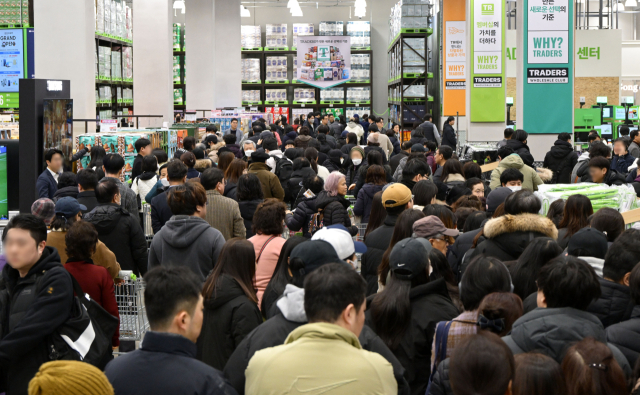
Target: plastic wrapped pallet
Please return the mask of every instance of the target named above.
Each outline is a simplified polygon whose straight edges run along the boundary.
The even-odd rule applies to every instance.
[[[119,0],[116,4],[116,32],[113,34],[118,37],[124,37],[124,26],[125,22],[123,5]]]
[[[100,33],[104,33],[105,31],[105,14],[104,1],[106,0],[96,0],[95,6],[96,8],[96,31]]]
[[[111,28],[110,26],[111,31],[110,35],[117,35],[117,7],[116,2],[115,0],[111,0],[111,9],[110,20]]]
[[[123,59],[123,78],[130,80],[133,78],[132,54],[132,48],[127,46],[126,45],[123,49],[122,53]]]
[[[104,2],[104,28],[103,32],[107,34],[111,34],[111,1],[109,0],[103,0]]]
[[[562,199],[566,199],[572,195],[579,194],[587,196],[591,201],[594,212],[601,208],[606,207],[617,209],[621,213],[634,209],[638,207],[636,193],[633,187],[629,185],[613,186],[608,186],[605,184],[582,183],[578,184],[546,184],[540,185],[535,193],[542,203],[540,214],[546,215],[550,206],[555,200]]]
[[[126,6],[126,38],[130,40],[132,40],[132,10],[130,7]]]

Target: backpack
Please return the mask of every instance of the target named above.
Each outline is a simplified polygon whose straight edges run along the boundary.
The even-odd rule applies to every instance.
[[[312,235],[314,234],[324,226],[323,221],[324,216],[322,212],[318,212],[312,215],[311,215],[307,228],[308,229],[308,233]]]
[[[293,170],[292,163],[288,159],[284,158],[280,158],[274,155],[275,156],[271,156],[276,163],[274,173],[278,178],[282,187],[285,192],[285,201],[291,200],[291,198],[288,186],[288,182],[291,177]]]

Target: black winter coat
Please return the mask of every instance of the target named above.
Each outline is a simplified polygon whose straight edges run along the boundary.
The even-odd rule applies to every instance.
[[[76,186],[68,186],[70,187],[65,187],[57,190],[54,195],[52,200],[55,202],[64,197],[72,197],[75,199],[77,199],[79,192],[78,187]]]
[[[438,366],[435,373],[431,379],[431,384],[429,388],[429,392],[425,395],[454,395],[451,385],[449,377],[449,372],[450,358],[445,358]]]
[[[370,216],[373,200],[374,194],[382,190],[385,185],[377,185],[370,183],[366,183],[360,190],[357,196],[357,199],[354,208],[354,215],[362,217],[362,223],[368,223]]]
[[[258,205],[264,201],[261,199],[256,199],[249,201],[244,201],[238,202],[239,207],[242,218],[243,218],[246,231],[246,240],[254,236],[252,228],[252,220]]]
[[[91,212],[85,215],[83,220],[94,225],[98,233],[98,238],[115,254],[117,261],[123,270],[132,270],[135,274],[144,276],[147,270],[148,260],[148,251],[147,242],[141,227],[137,218],[138,213],[130,214],[119,205],[114,203],[108,204],[100,204]]]
[[[232,182],[228,180],[225,186],[223,197],[224,196],[230,198],[237,201],[236,192],[237,194],[237,183]]]
[[[625,182],[625,177],[626,177],[624,173],[620,173],[615,170],[613,168],[609,170],[605,176],[604,183],[610,186],[615,185],[623,185]]]
[[[446,146],[444,145],[449,146],[455,151],[456,147],[456,134],[454,128],[449,123],[445,123],[443,129],[441,145]]]
[[[395,137],[389,137],[389,139],[393,146],[393,151],[390,157],[395,155],[401,152],[401,145],[397,138]]]
[[[443,278],[410,289],[411,317],[411,323],[398,347],[392,351],[406,370],[405,376],[410,386],[412,395],[424,395],[428,384],[431,360],[431,348],[436,324],[441,321],[448,321],[459,315],[459,310],[454,306]],[[366,324],[375,331],[376,327],[371,315],[371,311],[368,307],[366,315]],[[369,307],[375,297],[373,295],[367,298],[367,304]]]
[[[605,328],[618,323],[628,320],[631,316],[635,303],[631,300],[630,287],[623,285],[606,280],[602,278],[598,278],[601,290],[601,296],[589,305],[587,311],[593,314],[599,318]]]
[[[409,156],[409,153],[405,152],[407,151],[401,151],[392,157],[389,161],[389,165],[392,171],[392,173],[396,173],[395,172],[402,159]]]
[[[296,208],[295,202],[296,202],[300,194],[306,192],[303,189],[302,184],[303,180],[310,177],[315,177],[316,174],[311,167],[306,167],[293,171],[289,180],[287,180],[287,189],[291,197],[291,202],[290,200],[292,210]]]
[[[346,208],[350,207],[350,202],[343,196],[330,196],[327,191],[322,191],[317,195],[316,204],[316,208],[318,211],[322,210],[323,218],[323,225],[328,226],[336,224],[342,224],[347,228],[352,236],[357,235],[358,229],[356,225],[351,225],[351,221]]]
[[[512,139],[507,141],[506,145],[514,150],[514,153],[517,153],[521,158],[525,164],[531,167],[535,167],[533,165],[534,159],[530,152],[528,145],[518,140]]]
[[[340,172],[344,174],[346,173],[344,169],[342,168],[342,164],[334,162],[332,159],[326,159],[322,164],[322,166],[326,167],[327,169],[330,173],[336,171]]]
[[[367,146],[364,148],[365,158],[366,158],[370,151],[378,151],[381,155],[383,160],[383,164],[388,164],[388,159],[385,152],[381,147],[377,146]]]
[[[561,183],[566,184],[571,183],[571,173],[578,160],[578,154],[575,152],[571,143],[561,140],[557,140],[554,145],[546,155],[543,163],[543,167],[552,170],[554,175],[550,183]]]
[[[77,199],[79,204],[83,205],[88,209],[83,211],[83,215],[93,210],[98,204],[96,196],[94,191],[86,191],[78,193]]]
[[[204,315],[202,329],[197,342],[198,349],[197,358],[218,370],[222,370],[233,352],[243,339],[259,325],[263,322],[262,317],[257,305],[248,298],[236,280],[231,276],[223,274],[218,280],[213,296],[204,300]]]
[[[630,319],[608,327],[606,330],[607,341],[617,346],[627,359],[631,366],[635,366],[639,356],[640,356],[640,306],[634,306]]]
[[[346,144],[342,145],[340,149],[342,153],[349,155],[352,148],[356,146],[355,144],[348,144],[344,143]]]
[[[68,319],[72,311],[73,299],[73,289],[71,275],[61,264],[59,254],[55,248],[47,246],[38,262],[31,268],[25,277],[21,278],[18,271],[7,264],[3,268],[0,283],[0,301],[2,329],[0,347],[0,383],[6,383],[4,389],[9,394],[27,395],[28,383],[35,375],[42,364],[49,361],[49,352],[46,338]]]
[[[378,228],[372,231],[365,239],[365,244],[368,250],[362,255],[361,266],[361,274],[367,282],[367,296],[377,293],[378,289],[378,268],[382,260],[383,255],[390,243],[394,229],[398,216],[393,216],[387,215],[382,225]]]
[[[362,168],[368,168],[368,164],[365,158],[361,163],[361,164],[357,166],[352,164],[352,163],[348,166],[346,174],[346,178],[347,186],[349,186],[356,183],[358,179],[358,171]],[[357,195],[354,190],[351,190],[350,193],[357,197]]]
[[[458,282],[461,280],[462,274],[462,264],[464,256],[473,247],[473,241],[482,228],[476,230],[470,231],[459,235],[452,246],[448,248],[447,257],[448,261]]]
[[[353,191],[354,196],[357,197],[360,190],[363,186],[365,184],[366,176],[369,166],[367,163],[366,166],[361,165],[357,172],[357,177],[355,181],[356,185]],[[389,166],[385,164],[383,167],[385,171],[386,178],[386,182],[389,183],[393,181],[392,177],[393,175]],[[350,185],[352,184],[347,184]]]
[[[317,196],[309,198],[304,198],[298,205],[293,213],[286,215],[285,223],[288,229],[295,232],[302,230],[304,237],[311,238],[312,236],[309,232],[308,225],[312,215],[317,212],[316,203]]]

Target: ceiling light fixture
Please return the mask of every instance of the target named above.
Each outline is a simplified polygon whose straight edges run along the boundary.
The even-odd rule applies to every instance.
[[[297,0],[289,0],[287,4],[287,8],[291,8],[295,5],[299,5],[298,4]]]
[[[635,0],[626,0],[625,4],[623,4],[627,7],[633,8],[637,7],[637,1]]]
[[[241,17],[250,17],[250,11],[245,7],[241,5]]]

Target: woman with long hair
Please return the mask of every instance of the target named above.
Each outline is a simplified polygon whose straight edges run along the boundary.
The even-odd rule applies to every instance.
[[[217,167],[225,172],[226,172],[226,170],[234,159],[236,158],[233,152],[227,151],[218,154],[218,163]]]
[[[606,234],[610,246],[617,238],[617,237],[625,231],[625,220],[617,209],[609,208],[600,208],[591,218],[590,223],[590,227],[598,230]]]
[[[292,276],[289,269],[289,258],[293,249],[298,245],[310,239],[298,236],[293,236],[286,241],[282,247],[277,263],[270,281],[263,295],[261,309],[262,314],[265,319],[271,318],[276,312],[273,307],[278,299],[283,293],[287,284],[291,283]]]
[[[451,209],[446,206],[439,204],[432,204],[427,206],[423,209],[423,213],[427,216],[434,215],[438,217],[448,229],[457,229],[457,218]],[[453,244],[455,240],[449,239],[450,243]]]
[[[336,171],[331,173],[325,182],[324,189],[317,197],[316,202],[316,209],[321,212],[323,226],[328,226],[336,224],[341,224],[345,226],[352,236],[358,235],[358,226],[352,225],[350,216],[347,210],[351,203],[344,197],[347,193],[347,187],[345,175]]]
[[[372,202],[370,214],[369,221],[366,228],[364,238],[366,238],[372,231],[376,229],[382,225],[387,215],[386,210],[382,203],[382,192],[380,191],[375,194]]]
[[[423,210],[427,206],[435,203],[438,190],[437,186],[432,182],[428,180],[421,180],[416,183],[413,187],[412,192],[414,196],[414,204],[413,208],[419,210]]]
[[[429,282],[429,262],[425,245],[426,240],[407,238],[399,241],[393,248],[389,256],[390,277],[385,288],[371,299],[366,314],[367,325],[371,327],[398,359],[406,371],[407,380],[413,394],[425,394],[429,377],[431,349],[432,329],[439,321],[448,321],[458,315],[458,311],[447,294],[447,288],[444,278]]]
[[[316,174],[324,180],[328,178],[330,173],[328,169],[323,166],[318,164],[318,149],[311,147],[304,149],[304,156],[310,163],[312,168]]]
[[[386,186],[386,175],[383,167],[378,165],[371,165],[367,170],[366,183],[360,190],[357,196],[357,199],[353,211],[356,216],[362,216],[362,223],[368,223],[370,216],[374,196],[377,192],[381,192],[385,184]]]
[[[561,199],[556,199],[550,206],[547,214],[547,218],[551,220],[558,229],[560,229],[560,223],[562,222],[565,204],[565,200]]]
[[[404,210],[398,217],[394,229],[390,243],[383,255],[380,265],[378,267],[378,275],[379,283],[378,290],[383,289],[386,285],[389,274],[390,255],[394,247],[399,241],[412,236],[413,232],[413,224],[418,220],[425,217],[424,213],[417,210]]]
[[[523,300],[539,290],[535,282],[542,267],[551,260],[559,256],[563,250],[554,239],[546,237],[541,237],[533,239],[525,249],[517,261],[510,266],[510,272],[514,286],[514,293],[518,295]]]
[[[564,250],[568,245],[570,238],[581,229],[589,225],[588,218],[593,214],[593,210],[591,202],[589,198],[583,195],[572,195],[566,201],[563,213],[563,218],[559,225],[558,238],[558,243]]]
[[[459,161],[452,159],[448,159],[444,165],[441,177],[442,182],[450,189],[455,186],[460,185],[464,185],[465,181],[466,181],[463,172],[462,166]]]
[[[237,200],[237,184],[240,177],[247,172],[247,163],[241,159],[235,158],[228,166],[224,174],[224,176],[226,183],[224,192],[223,196],[236,200]]]
[[[244,338],[263,321],[257,305],[257,298],[253,283],[256,270],[254,246],[249,241],[238,238],[232,238],[226,242],[220,254],[216,265],[204,284],[202,293],[204,300],[204,313],[201,332],[197,342],[198,353],[197,358],[218,370],[223,370],[226,363],[235,349]]]
[[[98,177],[98,181],[105,177],[104,169],[102,169],[103,165],[103,159],[106,155],[106,151],[103,147],[99,145],[91,146],[90,155],[91,160],[88,166],[88,168],[95,170]]]

